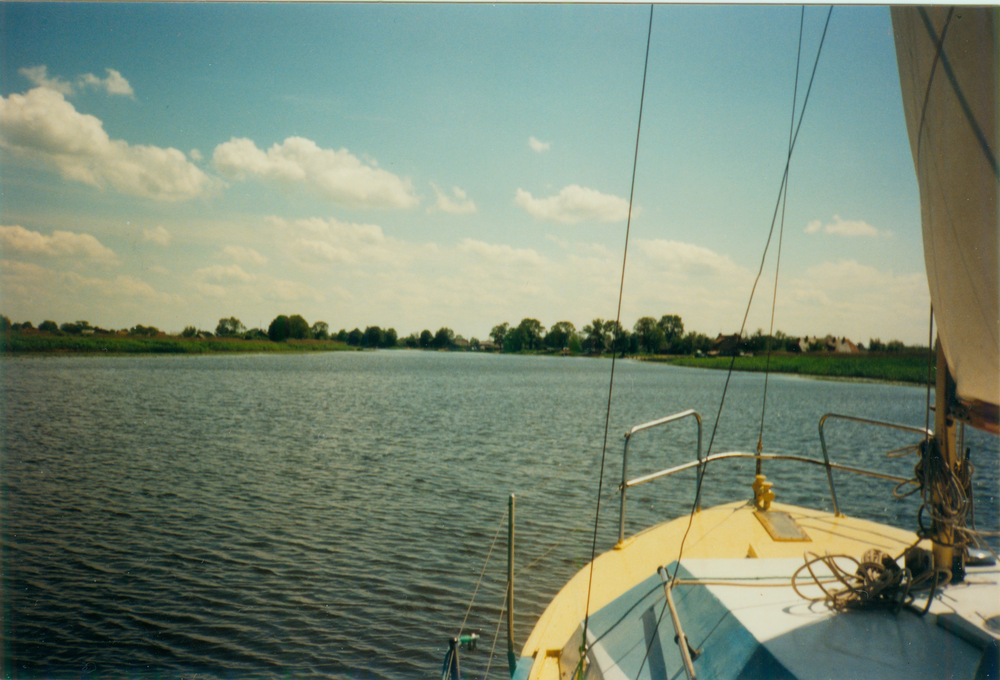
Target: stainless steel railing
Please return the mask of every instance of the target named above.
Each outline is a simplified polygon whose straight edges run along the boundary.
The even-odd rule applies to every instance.
[[[725,459],[745,458],[759,460],[783,460],[821,466],[826,470],[835,515],[840,515],[833,476],[833,470],[868,476],[898,483],[912,482],[911,479],[871,470],[835,463],[830,460],[825,439],[825,424],[828,419],[838,419],[914,433],[924,436],[934,436],[930,430],[869,419],[832,413],[824,415],[818,423],[823,460],[798,455],[736,452],[722,452],[702,458],[702,419],[695,410],[687,410],[682,412],[633,427],[626,433],[623,455],[619,531],[619,544],[624,540],[624,529],[626,510],[626,495],[629,488],[696,467],[698,485],[708,463]],[[696,460],[628,480],[628,452],[632,436],[642,431],[661,426],[689,417],[696,418],[698,435]]]

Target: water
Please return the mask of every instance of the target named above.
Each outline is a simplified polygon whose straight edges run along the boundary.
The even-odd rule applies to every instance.
[[[469,677],[506,677],[504,632],[491,658],[506,578],[504,513],[509,493],[517,494],[517,640],[522,644],[543,607],[567,579],[589,559],[606,412],[610,360],[402,352],[286,356],[29,358],[2,361],[2,671],[9,677],[262,677],[427,678],[439,673],[448,637],[458,634],[484,564],[488,564],[464,627],[482,633],[479,651],[462,656]],[[923,426],[926,391],[919,387],[770,377],[765,451],[819,455],[816,422],[830,410]],[[621,435],[629,426],[688,408],[702,412],[708,444],[725,374],[625,361],[617,363],[599,538],[600,550],[612,545],[618,530],[616,485],[621,473]],[[838,424],[829,426],[830,455],[837,461],[909,475],[916,458],[886,459],[883,453],[914,438]],[[736,374],[712,451],[755,448],[760,419],[762,375]],[[892,484],[838,474],[838,495],[845,512],[912,528],[918,504],[892,498]],[[629,491],[627,531],[687,512],[694,494],[693,473]],[[630,477],[692,459],[696,432],[691,420],[637,436],[630,455]],[[972,432],[967,438],[977,464],[976,509],[980,527],[998,528],[998,440]],[[822,469],[773,464],[766,469],[781,501],[832,507]],[[706,504],[748,497],[752,466],[726,463],[709,470]]]

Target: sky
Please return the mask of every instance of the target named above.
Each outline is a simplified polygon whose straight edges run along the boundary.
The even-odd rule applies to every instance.
[[[447,327],[463,337],[485,339],[494,325],[533,317],[546,326],[615,318],[624,263],[621,321],[629,329],[642,316],[680,315],[686,330],[714,335],[739,331],[774,217],[779,216],[747,323],[747,332],[772,327],[793,336],[836,334],[867,343],[871,337],[926,345],[929,304],[921,240],[919,198],[902,108],[889,11],[884,7],[834,7],[791,160],[786,202],[776,211],[797,98],[797,126],[828,8],[806,7],[797,82],[800,7],[657,5],[652,13],[648,71],[642,95],[649,5],[532,4],[0,3],[0,9],[0,312],[14,321],[86,321],[111,330],[140,324],[178,332],[188,326],[213,331],[220,318],[238,317],[247,327],[266,327],[275,316],[297,314],[336,330],[375,325],[405,334]],[[774,288],[779,230],[782,234],[777,293]]]

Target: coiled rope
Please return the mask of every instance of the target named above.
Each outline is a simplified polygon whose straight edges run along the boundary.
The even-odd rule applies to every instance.
[[[904,554],[914,555],[914,562],[924,567],[916,577],[908,567],[900,567],[895,559],[878,549],[871,549],[865,552],[860,561],[848,555],[818,555],[806,552],[806,561],[792,576],[792,589],[802,598],[814,603],[823,603],[832,610],[839,612],[867,609],[887,609],[895,613],[905,606],[921,615],[926,613],[933,599],[938,585],[950,581],[951,571],[930,568],[930,556],[912,546]],[[812,585],[817,586],[823,595],[813,597],[805,594],[799,589],[801,584],[798,579],[807,571]],[[921,610],[913,606],[913,593],[930,588],[925,606]],[[821,564],[830,572],[831,577],[821,577],[814,567]],[[852,565],[853,571],[842,566],[845,561]],[[838,582],[842,588],[827,587]]]

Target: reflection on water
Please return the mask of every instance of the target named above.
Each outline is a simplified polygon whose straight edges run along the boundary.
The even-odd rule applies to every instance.
[[[418,678],[438,673],[448,637],[457,634],[511,492],[518,496],[518,578],[516,639],[523,643],[535,619],[560,586],[589,558],[606,411],[610,360],[400,352],[292,356],[6,359],[2,361],[3,671],[16,677],[133,675],[227,677],[254,675]],[[922,426],[926,391],[918,387],[770,377],[764,451],[820,455],[815,423],[829,411]],[[621,435],[629,426],[688,408],[701,411],[709,443],[725,374],[628,362],[617,364],[604,490],[610,498],[621,474]],[[916,458],[886,459],[884,452],[914,440],[911,436],[831,424],[828,440],[834,460],[909,476]],[[755,449],[760,423],[762,375],[735,375],[712,451]],[[462,657],[470,678],[484,673],[500,611],[506,570],[501,537],[465,627],[483,633],[479,651]],[[838,497],[846,513],[913,527],[917,502],[893,499],[891,484],[839,475]],[[628,531],[687,512],[694,492],[693,474],[629,491]],[[697,435],[691,420],[637,437],[630,454],[630,476],[692,459]],[[967,439],[978,467],[976,516],[981,527],[997,528],[998,440],[971,432]],[[823,471],[777,464],[767,467],[780,501],[831,507]],[[752,467],[728,462],[709,471],[705,504],[748,497]],[[617,533],[617,503],[602,507],[600,547],[610,547]],[[506,677],[505,645],[501,639],[489,675]]]

